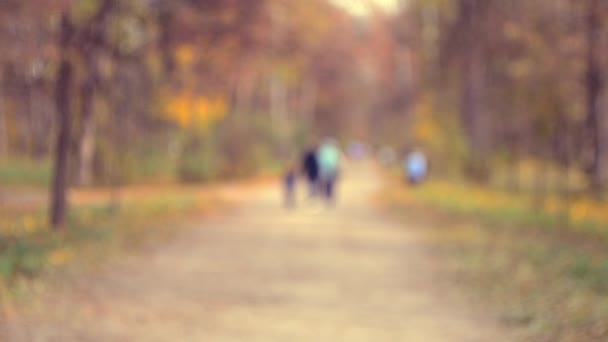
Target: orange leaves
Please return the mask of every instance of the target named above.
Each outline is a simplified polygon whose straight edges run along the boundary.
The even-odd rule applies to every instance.
[[[182,45],[177,48],[175,52],[175,56],[176,60],[180,66],[182,66],[186,67],[192,65],[194,61],[195,57],[195,52],[193,47],[189,45]]]
[[[427,95],[420,100],[414,112],[413,120],[411,125],[410,132],[416,143],[435,150],[446,150],[454,147],[454,139],[449,137],[452,132],[448,132],[445,123],[440,122],[436,117],[437,110],[433,103],[433,99]]]
[[[182,91],[177,93],[171,92],[164,102],[164,116],[168,119],[184,129],[190,129],[205,130],[215,122],[223,118],[227,111],[227,102],[224,97],[220,97],[210,98],[205,96],[193,94],[192,89],[196,88],[196,74],[192,72],[192,67],[196,63],[197,51],[193,45],[187,44],[183,44],[178,46],[174,53],[177,63],[180,67],[185,83]]]
[[[438,139],[439,139],[441,134],[440,129],[437,125],[432,118],[427,117],[423,117],[418,121],[414,127],[414,135],[417,140],[427,143],[431,145]]]
[[[222,119],[225,115],[228,109],[227,102],[223,97],[219,97],[212,99],[202,96],[194,96],[187,93],[171,97],[167,100],[165,108],[165,117],[174,122],[182,128],[206,129],[212,124]]]
[[[182,127],[187,127],[190,122],[191,111],[189,102],[187,98],[183,96],[176,96],[169,100],[166,105],[165,111],[167,117]]]
[[[60,266],[64,265],[68,263],[72,260],[74,256],[72,251],[70,249],[63,247],[65,248],[60,248],[53,251],[48,255],[47,259],[48,263],[52,266]]]

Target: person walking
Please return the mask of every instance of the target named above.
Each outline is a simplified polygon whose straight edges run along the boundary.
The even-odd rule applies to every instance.
[[[305,151],[302,157],[302,168],[308,183],[309,191],[309,197],[313,198],[317,196],[319,191],[319,166],[317,158],[317,146],[312,146]]]
[[[284,198],[284,203],[285,207],[290,208],[295,207],[296,203],[295,191],[296,183],[296,169],[293,163],[289,163],[286,168],[283,178]]]
[[[408,180],[411,185],[417,185],[421,183],[426,179],[428,170],[428,161],[424,153],[417,149],[415,149],[408,154],[404,162],[404,170],[406,174]]]
[[[326,139],[319,149],[317,156],[319,169],[320,183],[325,197],[328,202],[333,202],[335,195],[335,187],[339,172],[340,156],[340,152],[337,143],[334,139]]]

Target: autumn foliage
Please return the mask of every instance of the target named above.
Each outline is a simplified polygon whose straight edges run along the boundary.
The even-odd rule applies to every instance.
[[[202,96],[194,96],[190,93],[186,93],[170,97],[166,102],[164,111],[165,117],[175,123],[180,127],[184,129],[193,129],[204,130],[208,128],[214,123],[220,120],[226,115],[228,110],[226,100],[220,97],[212,99]]]

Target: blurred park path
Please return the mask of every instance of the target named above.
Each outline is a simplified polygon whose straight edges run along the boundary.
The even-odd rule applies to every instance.
[[[442,266],[419,229],[399,224],[374,205],[373,196],[382,184],[378,175],[370,165],[358,165],[347,170],[339,189],[339,201],[333,209],[301,198],[297,208],[289,210],[282,207],[280,190],[274,185],[249,188],[237,208],[185,231],[170,241],[106,266],[99,273],[82,277],[70,276],[55,284],[23,313],[23,322],[10,331],[14,341],[357,341],[504,341],[494,321],[470,310],[451,289],[448,279],[441,271]]]

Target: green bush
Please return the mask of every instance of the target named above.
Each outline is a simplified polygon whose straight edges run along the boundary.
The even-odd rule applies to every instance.
[[[210,136],[204,137],[203,136],[191,135],[187,139],[179,155],[177,163],[177,175],[179,181],[188,183],[205,182],[209,181],[217,177],[221,164],[218,155],[214,137]]]
[[[101,140],[97,142],[94,165],[94,184],[107,186],[114,185],[121,185],[160,180],[174,180],[176,173],[176,158],[170,147],[176,139],[176,133],[150,135],[143,139],[135,139],[129,143],[128,148],[110,139]]]
[[[211,180],[217,176],[216,158],[210,153],[198,153],[196,154],[185,154],[180,157],[177,173],[178,173],[178,179],[182,182],[191,183],[206,182]]]

